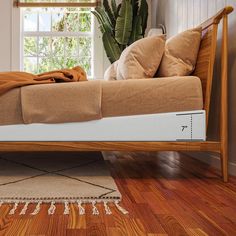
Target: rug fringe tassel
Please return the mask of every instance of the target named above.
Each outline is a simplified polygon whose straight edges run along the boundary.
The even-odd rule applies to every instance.
[[[85,209],[82,205],[82,201],[77,201],[77,203],[79,210],[79,215],[85,215]]]
[[[105,214],[107,215],[111,215],[112,213],[111,209],[109,207],[107,202],[105,200],[104,202]]]
[[[48,210],[48,215],[53,215],[54,214],[56,209],[55,202],[56,201],[52,201],[50,206]]]
[[[94,215],[99,215],[99,212],[96,206],[96,201],[92,201],[92,208],[93,206],[92,213]]]
[[[17,202],[15,202],[12,209],[10,210],[9,215],[14,215],[19,203]]]
[[[129,213],[129,212],[119,205],[119,201],[115,201],[115,205],[119,211],[123,213],[125,215]]]
[[[68,201],[65,201],[64,204],[64,213],[63,214],[65,215],[69,215],[70,211],[69,205]]]
[[[104,209],[106,215],[111,215],[112,213],[111,209],[108,204],[109,203],[114,203],[114,204],[119,211],[125,215],[129,213],[128,211],[119,205],[121,201],[110,202],[106,200],[102,201],[98,201],[94,200],[93,201],[89,201],[92,205],[92,215],[98,215],[100,214],[98,209],[96,205],[98,203],[103,203]],[[77,200],[78,209],[79,211],[79,215],[85,215],[85,207],[81,205],[88,202],[84,202],[83,200]],[[55,214],[56,208],[56,202],[52,200],[48,209],[48,215],[52,215]],[[64,202],[64,210],[63,214],[65,215],[69,215],[70,213],[70,201],[66,200]],[[43,201],[39,201],[35,207],[34,211],[29,215],[36,215],[40,212]],[[33,202],[27,201],[26,201],[24,206],[20,212],[19,215],[25,215],[28,209],[29,204]],[[19,205],[19,201],[15,201],[13,206],[11,210],[9,211],[9,215],[14,215]],[[0,208],[4,203],[5,202],[1,201],[0,200]]]
[[[26,202],[23,208],[20,213],[20,215],[25,215],[28,208],[28,206],[30,203],[31,202]]]
[[[31,214],[32,215],[36,215],[40,212],[42,201],[39,201],[36,206],[35,209]]]

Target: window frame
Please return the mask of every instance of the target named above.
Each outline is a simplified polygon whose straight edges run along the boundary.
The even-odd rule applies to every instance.
[[[23,12],[24,8],[17,8],[13,7],[12,12],[12,47],[11,58],[12,56],[11,65],[11,69],[14,71],[18,70],[23,71],[24,69],[23,65],[24,53],[23,54],[24,46],[24,39],[25,35],[32,35],[35,34],[35,36],[44,36],[48,34],[53,35],[52,32],[42,32],[36,31],[38,32],[28,32],[25,34],[23,24]],[[101,33],[99,29],[98,23],[96,19],[92,13],[92,33],[82,32],[60,32],[59,33],[58,36],[71,36],[76,35],[77,37],[79,33],[80,36],[90,35],[92,39],[92,46],[91,50],[92,52],[91,59],[92,63],[91,66],[91,73],[92,75],[90,79],[99,79],[103,78],[103,63],[104,51],[103,49]],[[53,32],[56,36],[57,32]]]

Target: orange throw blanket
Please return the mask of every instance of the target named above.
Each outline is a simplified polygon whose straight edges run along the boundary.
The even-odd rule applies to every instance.
[[[72,82],[87,81],[87,79],[86,72],[79,66],[78,66],[71,69],[65,69],[48,72],[36,75],[24,72],[0,72],[0,95],[1,95],[12,89],[19,87],[30,85],[43,84],[47,84],[61,82]]]

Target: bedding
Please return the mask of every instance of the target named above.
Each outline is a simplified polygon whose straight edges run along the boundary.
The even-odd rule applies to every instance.
[[[48,86],[43,85],[22,87],[21,90],[21,99],[22,113],[23,119],[25,124],[36,123],[59,123],[76,122],[94,120],[102,118],[101,113],[101,81],[89,81],[82,83],[75,83],[55,84]]]
[[[158,76],[162,77],[179,76],[186,76],[191,74],[194,70],[197,59],[200,44],[201,40],[202,31],[201,26],[197,28],[191,29],[178,34],[167,40],[165,47],[165,51],[158,71]]]
[[[154,36],[141,39],[133,43],[123,51],[119,59],[117,67],[116,78],[118,80],[136,79],[151,78],[154,76],[159,66],[164,52],[166,36],[162,35],[160,36]]]
[[[118,60],[116,61],[109,66],[106,70],[104,74],[104,80],[108,80],[106,81],[112,80],[110,81],[114,80],[112,81],[116,80],[116,75],[118,63]]]
[[[45,73],[36,75],[25,72],[0,72],[0,96],[5,93],[11,90],[12,89],[19,87],[28,86],[26,85],[50,84],[58,82],[71,82],[86,81],[87,79],[86,72],[79,66],[78,66],[71,69],[65,69],[47,72]]]
[[[102,94],[102,117],[122,116],[146,114],[150,114],[183,111],[200,110],[203,108],[202,91],[201,82],[199,78],[191,76],[186,77],[175,77],[147,79],[120,81],[103,83]]]
[[[0,97],[0,125],[31,123],[57,123],[76,122],[100,119],[104,117],[121,116],[148,114],[183,111],[200,110],[203,108],[203,103],[201,83],[200,79],[196,77],[190,76],[188,77],[177,77],[133,80],[109,81],[98,80],[81,83],[64,83],[48,85],[29,86],[15,89],[5,94]]]

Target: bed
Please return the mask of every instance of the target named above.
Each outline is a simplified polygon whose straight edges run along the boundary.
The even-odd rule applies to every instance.
[[[18,99],[22,92],[16,89],[4,95],[11,100],[11,109],[5,101],[0,104],[2,111],[0,122],[0,152],[19,151],[209,151],[221,153],[223,181],[228,182],[228,163],[227,83],[227,40],[228,36],[227,15],[233,11],[232,7],[226,7],[213,17],[202,24],[203,31],[201,44],[195,71],[189,79],[183,78],[167,78],[164,82],[160,79],[132,81],[109,82],[95,81],[89,84],[92,88],[93,83],[99,83],[101,100],[87,101],[80,100],[74,102],[86,103],[86,116],[83,116],[83,122],[76,122],[73,117],[79,117],[75,108],[74,113],[69,112],[63,115],[63,110],[55,116],[55,111],[48,106],[41,107],[37,102],[28,108],[27,98],[34,95],[40,97],[35,92],[33,86],[27,86],[22,99]],[[217,36],[217,28],[222,18],[223,20],[222,61],[221,90],[221,102],[220,141],[211,141],[206,139],[210,104]],[[56,93],[60,93],[61,85],[50,86]],[[46,85],[38,85],[40,88],[42,99],[46,89]],[[23,100],[25,105],[23,111],[16,109]],[[68,94],[72,91],[70,85],[64,85],[68,90]],[[37,124],[45,120],[47,124]],[[153,88],[162,88],[154,92]],[[59,116],[64,119],[57,120]],[[90,87],[88,91],[94,91]],[[76,93],[75,87],[72,92]],[[60,108],[55,110],[60,112]],[[57,101],[54,106],[57,107]],[[159,83],[163,83],[161,87]]]
[[[151,79],[147,79],[111,81],[104,81],[100,80],[83,83],[58,83],[60,84],[29,86],[15,89],[1,96],[0,103],[2,113],[0,117],[0,141],[173,141],[184,140],[189,141],[198,140],[205,141],[205,111],[203,110],[203,101],[201,81],[198,77],[190,76],[182,77],[170,77]],[[91,96],[87,95],[91,92]]]

